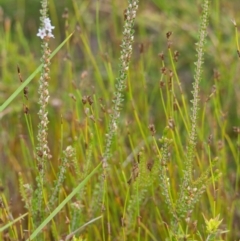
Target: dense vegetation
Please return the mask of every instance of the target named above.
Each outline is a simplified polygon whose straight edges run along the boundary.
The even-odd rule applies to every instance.
[[[239,64],[240,50],[238,42],[240,20],[239,16],[240,6],[237,0],[229,1],[213,1],[133,0],[73,1],[0,0],[0,76],[0,166],[0,240],[142,240],[239,240],[240,204],[239,196],[240,182],[240,77]]]

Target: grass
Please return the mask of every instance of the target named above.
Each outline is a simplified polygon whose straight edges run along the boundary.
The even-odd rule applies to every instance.
[[[0,240],[139,240],[143,241],[158,240],[238,240],[240,236],[238,222],[240,164],[239,105],[240,101],[238,41],[239,33],[238,2],[234,1],[211,1],[207,34],[205,39],[204,58],[201,69],[199,94],[192,95],[196,61],[202,62],[196,54],[201,18],[206,11],[201,7],[204,1],[160,1],[156,0],[140,1],[135,20],[132,52],[120,60],[123,31],[126,21],[127,1],[54,1],[49,1],[49,14],[54,27],[55,38],[48,42],[53,51],[51,58],[49,88],[50,98],[48,108],[48,144],[52,158],[44,166],[44,178],[39,182],[40,172],[37,134],[39,130],[38,80],[40,76],[41,41],[36,35],[39,25],[40,2],[16,0],[0,1],[4,13],[0,30],[1,68],[0,99],[0,150],[0,195]],[[193,122],[192,107],[199,95],[197,120]],[[18,11],[11,11],[9,4],[19,6]],[[36,206],[37,197],[42,197],[42,204]],[[197,138],[191,142],[193,128]],[[128,68],[123,68],[125,62],[130,63]],[[127,46],[132,45],[126,38]]]

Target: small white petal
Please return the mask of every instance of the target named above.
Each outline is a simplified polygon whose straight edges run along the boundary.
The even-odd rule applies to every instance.
[[[53,36],[52,32],[48,32],[47,37],[52,38],[54,38],[54,34]]]
[[[39,29],[37,35],[39,37],[42,39],[46,36],[46,32],[45,29]]]
[[[51,24],[51,22],[49,18],[45,18],[43,22],[46,24]]]
[[[50,31],[56,27],[53,26],[49,23],[45,23],[45,27],[44,25],[45,30]]]

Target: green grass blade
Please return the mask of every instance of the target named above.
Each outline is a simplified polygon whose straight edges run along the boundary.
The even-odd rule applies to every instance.
[[[32,80],[41,70],[42,66],[42,64],[24,81],[14,92],[0,107],[0,112],[2,112],[17,96]],[[63,46],[70,38],[73,34],[72,32],[58,47],[54,50],[50,56],[50,59],[52,59],[55,55]]]
[[[15,219],[11,222],[4,226],[0,228],[0,234],[2,232],[11,226],[15,223],[22,219],[27,215],[29,214],[27,213],[24,214],[19,217]]]
[[[100,219],[101,217],[102,219],[102,215],[98,217],[93,219],[86,223],[82,226],[70,234],[66,236],[65,240],[64,241],[70,240],[75,234],[82,230],[89,225],[94,222]]]
[[[34,239],[43,228],[53,219],[56,214],[60,212],[60,211],[73,197],[75,195],[79,192],[81,188],[83,188],[88,181],[96,172],[102,164],[100,163],[83,181],[67,196],[53,212],[46,218],[43,222],[31,235],[26,241],[34,240]]]

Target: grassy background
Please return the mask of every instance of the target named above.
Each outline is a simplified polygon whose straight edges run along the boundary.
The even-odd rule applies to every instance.
[[[170,116],[174,117],[175,129],[171,135],[174,140],[174,144],[171,150],[170,181],[173,186],[172,195],[175,196],[181,174],[181,161],[183,157],[187,140],[187,132],[184,122],[189,123],[183,105],[184,97],[189,114],[193,77],[194,63],[196,59],[195,46],[201,8],[201,1],[148,0],[140,2],[135,29],[135,38],[125,97],[117,135],[112,148],[111,173],[108,184],[108,199],[112,232],[112,240],[136,240],[139,231],[136,226],[122,235],[121,219],[125,202],[130,198],[128,192],[132,191],[127,182],[133,165],[127,161],[137,159],[136,149],[141,149],[142,158],[147,164],[155,161],[154,144],[150,141],[151,133],[148,128],[149,124],[155,124],[156,136],[161,136]],[[52,60],[50,88],[49,127],[49,145],[53,156],[47,177],[48,183],[53,184],[60,161],[61,151],[71,144],[76,148],[78,162],[81,170],[87,157],[87,150],[92,145],[93,152],[91,160],[92,166],[97,166],[104,149],[104,138],[111,108],[114,89],[114,83],[118,70],[118,61],[124,20],[123,13],[128,1],[111,0],[95,1],[57,1],[50,1],[49,11],[54,27],[55,39],[51,40],[52,50],[70,33],[76,31],[70,41]],[[224,228],[231,231],[223,238],[227,240],[240,240],[239,224],[240,220],[239,202],[240,174],[239,160],[239,136],[233,130],[233,126],[239,126],[240,109],[239,60],[236,50],[235,28],[230,19],[240,22],[239,14],[240,4],[236,1],[213,1],[211,8],[210,21],[206,46],[206,56],[200,94],[201,104],[199,123],[196,165],[196,175],[209,166],[209,159],[218,156],[219,162],[217,166],[223,175],[214,188],[210,186],[193,213],[191,221],[198,220],[198,229],[204,232],[204,221],[201,213],[210,218],[219,213],[223,219]],[[20,172],[25,183],[34,183],[36,172],[35,167],[34,148],[38,122],[38,85],[36,77],[29,85],[28,101],[20,94],[11,105],[0,114],[0,172],[2,195],[6,200],[14,217],[26,211],[20,197],[18,177]],[[1,104],[20,84],[16,70],[19,65],[23,79],[27,78],[39,65],[41,56],[40,41],[36,36],[39,23],[39,2],[35,0],[0,0],[1,11],[0,16],[0,100]],[[166,228],[163,222],[169,222],[168,212],[159,191],[159,183],[157,179],[154,185],[149,189],[140,209],[142,224],[142,240],[163,240],[166,236]],[[168,70],[175,67],[184,92],[180,92],[175,76],[173,80],[175,95],[181,111],[171,112],[171,96],[168,88],[169,74],[162,74],[162,62],[158,54],[162,52],[165,56],[164,62]],[[83,194],[83,223],[89,219],[91,212],[101,214],[99,203],[93,199],[92,194],[98,179],[94,177]],[[64,218],[69,215],[68,207],[54,219],[51,235],[58,238],[68,231]],[[73,168],[69,167],[63,189],[58,199],[62,199],[77,183]],[[102,234],[104,229],[99,222],[90,226],[84,236],[89,240],[104,240]],[[170,55],[179,50],[180,55],[177,62],[172,65]],[[82,100],[83,96],[91,96],[93,105],[83,105]],[[166,35],[167,31],[172,31],[170,51],[168,48]],[[30,108],[27,117],[23,111],[24,104]],[[62,18],[65,8],[68,8],[68,19]],[[217,92],[206,102],[214,87]],[[211,145],[207,145],[209,135],[213,135]],[[32,132],[28,127],[28,122],[32,122]],[[160,89],[160,80],[166,84]],[[90,132],[93,136],[93,141],[90,140]]]

